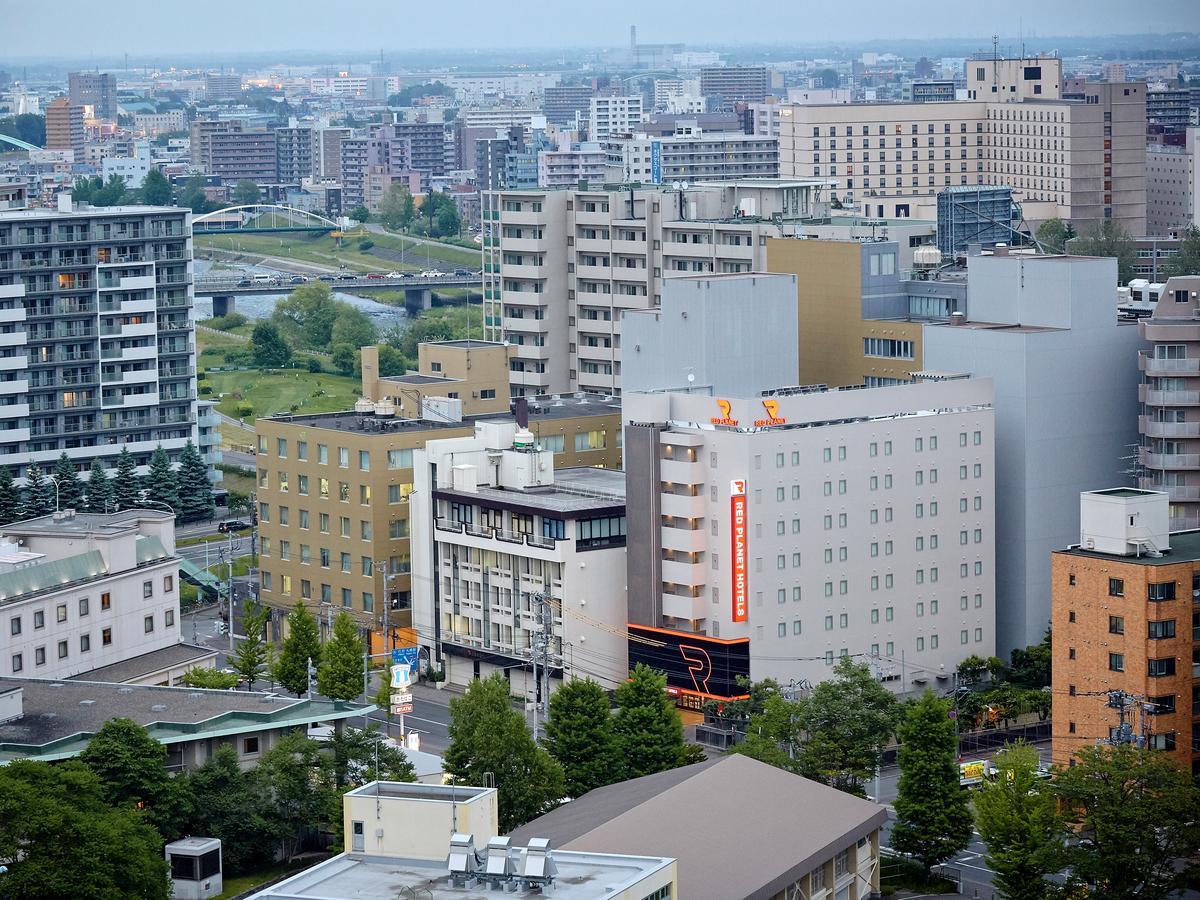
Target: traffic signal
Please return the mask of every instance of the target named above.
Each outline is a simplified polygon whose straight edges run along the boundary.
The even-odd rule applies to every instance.
[[[220,620],[213,621],[213,633],[219,636],[227,634],[228,627],[224,621]]]

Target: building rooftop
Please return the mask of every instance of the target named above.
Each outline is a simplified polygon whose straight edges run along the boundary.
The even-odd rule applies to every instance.
[[[396,417],[381,420],[376,416],[348,411],[302,415],[282,414],[265,418],[264,421],[285,423],[346,432],[402,434],[442,429],[470,427],[480,422],[513,420],[513,412],[464,415],[461,422]],[[575,393],[558,395],[548,395],[528,398],[530,426],[535,432],[537,421],[619,414],[621,409],[621,399],[598,394]]]
[[[303,727],[316,722],[352,718],[375,709],[336,701],[299,699],[267,693],[116,684],[76,680],[58,681],[0,677],[0,691],[9,686],[23,688],[23,716],[0,725],[0,764],[26,756],[49,761],[77,756],[108,719],[125,716],[146,727],[152,737],[165,745],[236,734],[264,728]]]
[[[76,512],[68,517],[58,514],[51,514],[0,526],[0,533],[77,537],[82,535],[99,536],[113,536],[136,531],[139,521],[174,522],[176,516],[166,510],[146,509],[132,509],[110,514],[99,514]]]
[[[16,221],[55,218],[74,218],[86,216],[110,218],[124,215],[137,216],[170,213],[180,214],[189,213],[189,209],[176,207],[131,205],[125,206],[94,207],[76,203],[70,211],[63,211],[56,208],[47,208],[39,207],[0,211],[0,221]]]
[[[463,339],[461,340],[448,340],[427,342],[434,346],[444,346],[462,349],[481,349],[507,346],[504,343],[474,339]]]
[[[414,372],[396,376],[381,376],[379,380],[383,382],[388,382],[419,385],[440,384],[462,384],[460,380],[444,376],[427,375]]]
[[[1200,561],[1200,530],[1176,532],[1170,533],[1170,548],[1159,556],[1141,555],[1118,555],[1075,547],[1065,548],[1054,552],[1115,562],[1124,562],[1132,564],[1148,566],[1165,566]],[[1136,492],[1128,496],[1136,496],[1145,492]],[[1115,496],[1127,496],[1121,493]]]
[[[478,900],[551,896],[560,900],[592,900],[620,893],[657,870],[670,866],[672,860],[638,855],[628,856],[553,850],[551,855],[558,872],[553,887],[545,891],[540,888],[507,890],[502,886],[494,888],[486,881],[460,886],[452,884],[446,864],[432,861],[342,854],[251,896],[255,900],[348,900],[369,897],[454,897]]]
[[[733,755],[595,789],[514,831],[512,843],[520,845],[538,836],[566,849],[613,853],[632,852],[657,854],[678,859],[680,897],[771,897],[852,843],[876,830],[888,818],[884,807],[741,755]],[[703,827],[700,823],[735,823],[737,827]],[[803,815],[805,809],[820,814]]]
[[[115,663],[90,670],[71,677],[69,680],[114,683],[124,683],[161,670],[215,657],[216,651],[209,648],[185,643],[180,643],[152,651]]]
[[[480,485],[474,492],[439,487],[435,492],[438,496],[463,498],[469,500],[490,501],[510,507],[519,506],[532,512],[548,512],[571,517],[590,512],[608,511],[625,505],[625,476],[623,471],[590,467],[575,467],[555,470],[555,482],[551,485],[537,486],[522,490],[509,489]]]

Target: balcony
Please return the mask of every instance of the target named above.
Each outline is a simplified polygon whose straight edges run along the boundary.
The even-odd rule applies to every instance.
[[[1148,479],[1142,478],[1140,482],[1140,487],[1145,490],[1164,491],[1168,493],[1170,502],[1193,502],[1200,501],[1200,485],[1172,485],[1152,484]]]
[[[660,459],[660,480],[668,483],[693,485],[704,483],[704,466],[699,462],[694,462],[678,459]]]
[[[1139,368],[1149,375],[1200,375],[1200,358],[1182,359],[1165,359],[1155,358],[1143,353],[1139,355]]]
[[[1142,464],[1152,469],[1177,470],[1193,470],[1200,469],[1200,454],[1168,454],[1151,452],[1143,448],[1139,452]]]
[[[670,527],[662,527],[660,531],[662,549],[667,550],[672,550],[684,552],[702,552],[706,550],[707,544],[707,535],[705,529],[690,529]]]
[[[1187,516],[1172,516],[1169,521],[1169,529],[1171,532],[1184,531],[1188,531],[1200,529],[1200,515],[1189,515]]]
[[[662,610],[663,615],[691,621],[696,621],[706,617],[709,606],[704,597],[696,597],[684,596],[664,591],[661,596]]]
[[[1154,390],[1145,385],[1139,385],[1139,399],[1147,405],[1156,406],[1193,406],[1200,405],[1200,391],[1164,390]]]
[[[1140,416],[1139,421],[1139,430],[1144,436],[1159,438],[1200,438],[1200,421],[1194,422],[1165,422],[1157,421],[1149,416]]]

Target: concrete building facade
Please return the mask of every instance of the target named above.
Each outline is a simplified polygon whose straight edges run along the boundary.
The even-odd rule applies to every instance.
[[[679,702],[697,708],[710,696],[728,696],[735,675],[811,684],[830,677],[837,659],[851,655],[870,664],[888,687],[898,692],[947,687],[958,661],[970,654],[992,655],[996,647],[995,485],[992,386],[988,379],[960,378],[865,390],[767,390],[752,396],[628,392],[623,398],[627,487],[630,632],[664,641],[666,648],[646,651],[630,640],[631,663],[644,651],[660,656]],[[680,642],[703,645],[713,665],[697,683],[678,659],[665,659]]]
[[[770,81],[768,68],[764,66],[707,66],[701,68],[699,74],[699,93],[710,101],[710,108],[716,111],[731,111],[736,103],[758,103],[763,101],[769,90]]]
[[[588,138],[592,141],[605,141],[614,136],[632,134],[644,119],[643,99],[640,95],[632,96],[615,96],[606,95],[589,98]]]
[[[45,471],[64,451],[83,472],[97,458],[108,467],[126,445],[141,467],[160,443],[174,459],[189,440],[196,439],[196,384],[194,367],[191,215],[190,210],[147,206],[74,208],[67,193],[55,209],[0,210],[0,393],[10,401],[0,407],[0,459],[23,478],[26,465],[39,464]]]
[[[94,118],[115,122],[118,114],[116,75],[110,73],[81,71],[68,73],[68,95],[73,106],[92,106]]]
[[[276,138],[273,133],[265,131],[231,131],[213,133],[209,139],[207,173],[230,183],[246,179],[259,185],[276,183],[278,179]]]
[[[1200,170],[1200,143],[1197,139],[1200,128],[1193,126],[1183,130],[1183,145],[1149,144],[1146,149],[1146,177],[1147,235],[1164,237],[1178,233],[1191,226],[1200,226],[1200,194],[1197,190],[1197,174]]]
[[[609,169],[618,172],[620,181],[661,184],[682,181],[728,181],[746,178],[775,178],[779,175],[778,141],[772,138],[733,132],[702,132],[698,128],[694,134],[680,134],[667,138],[651,138],[642,134],[606,143]]]
[[[275,129],[274,134],[276,145],[276,175],[278,182],[288,184],[298,184],[307,179],[311,179],[316,173],[320,155],[320,133],[317,129],[307,126],[289,126],[291,127]]]
[[[83,106],[72,103],[67,97],[58,97],[46,106],[45,119],[46,135],[45,144],[46,150],[69,150],[74,153],[76,161],[81,161],[87,134],[84,125]]]

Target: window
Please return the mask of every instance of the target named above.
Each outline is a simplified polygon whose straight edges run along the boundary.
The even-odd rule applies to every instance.
[[[369,506],[371,502],[371,485],[364,484],[359,486],[359,499],[360,505]]]
[[[153,595],[153,582],[148,580],[143,582],[143,598],[151,598]]]
[[[69,652],[67,640],[62,640],[57,642],[57,655],[58,659],[63,659],[67,658]]]
[[[287,440],[284,438],[277,438],[277,454],[278,458],[283,459],[287,458]]]
[[[148,634],[154,632],[154,618],[151,614],[144,617],[144,633]]]
[[[1176,661],[1174,657],[1167,657],[1165,658],[1156,658],[1148,660],[1148,677],[1167,677],[1176,675]]]
[[[1153,583],[1148,586],[1148,599],[1154,602],[1174,600],[1176,597],[1175,586],[1175,582],[1166,582],[1164,583]]]
[[[112,631],[111,627],[102,628],[102,646],[109,646],[112,642]]]
[[[323,444],[317,444],[317,462],[321,465],[327,465],[329,459],[328,446]]]
[[[21,621],[20,617],[14,617],[10,619],[10,635],[21,635]]]
[[[338,468],[349,468],[349,452],[348,448],[342,447],[337,447],[338,455]]]
[[[175,622],[175,612],[173,609],[169,609],[164,612],[164,623],[166,627],[170,628],[174,626]]]
[[[592,431],[576,433],[574,436],[574,448],[576,452],[603,449],[606,447],[606,432],[603,430],[592,430]]]
[[[163,581],[163,589],[164,593],[171,593],[174,589],[174,575],[165,575]],[[80,614],[86,614],[85,612]]]
[[[307,442],[302,440],[297,442],[297,458],[302,461],[308,460]]]
[[[1109,615],[1109,633],[1113,634],[1122,635],[1124,634],[1124,618],[1121,616],[1117,616]]]
[[[56,608],[56,621],[59,623],[63,623],[67,621],[67,608],[66,604],[58,604]]]
[[[259,753],[259,737],[244,737],[242,743],[242,751],[244,755],[250,755]]]
[[[1176,635],[1176,619],[1153,621],[1148,622],[1148,638],[1153,640],[1174,638]]]
[[[1108,667],[1110,671],[1119,672],[1124,672],[1124,655],[1119,653],[1113,653],[1109,652],[1109,658]]]
[[[387,466],[389,470],[411,468],[412,466],[412,449],[395,449],[387,451]]]
[[[35,666],[40,666],[45,665],[46,660],[45,649],[44,647],[37,647],[35,650]]]

